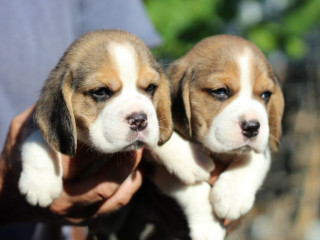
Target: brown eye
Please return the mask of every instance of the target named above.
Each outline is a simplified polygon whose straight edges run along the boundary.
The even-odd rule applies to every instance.
[[[152,97],[153,96],[155,91],[157,88],[158,87],[154,84],[149,84],[145,90],[145,92],[151,96]]]
[[[227,88],[219,88],[214,90],[210,89],[208,90],[209,94],[210,94],[216,99],[220,101],[224,101],[228,99],[231,95],[231,93],[229,89]]]
[[[263,92],[260,96],[262,100],[266,103],[268,103],[268,101],[269,101],[272,94],[270,91],[267,91]]]
[[[88,92],[91,97],[96,101],[99,102],[103,102],[110,98],[112,96],[113,92],[109,89],[105,87],[100,87],[100,88],[92,90]]]

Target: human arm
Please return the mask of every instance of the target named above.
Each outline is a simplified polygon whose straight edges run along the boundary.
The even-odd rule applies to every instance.
[[[14,118],[11,123],[5,144],[0,159],[0,225],[19,222],[32,221],[56,221],[66,223],[78,223],[85,224],[97,215],[116,210],[127,203],[135,192],[140,186],[142,182],[142,173],[137,167],[141,159],[142,154],[142,150],[139,150],[129,156],[117,155],[114,160],[109,161],[96,175],[83,179],[79,178],[80,174],[87,169],[97,154],[84,146],[80,147],[74,159],[64,155],[62,159],[63,173],[63,190],[59,198],[55,199],[48,208],[33,207],[28,204],[18,190],[18,182],[21,170],[20,151],[22,136],[29,118],[33,110],[33,106],[26,110],[26,111]]]

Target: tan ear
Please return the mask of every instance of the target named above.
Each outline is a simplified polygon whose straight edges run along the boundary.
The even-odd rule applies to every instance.
[[[282,134],[282,119],[284,108],[284,98],[279,84],[277,84],[275,88],[275,90],[270,99],[270,106],[268,110],[269,115],[269,119],[270,135],[269,140],[271,148],[273,151],[277,151],[280,143],[280,139]]]
[[[174,127],[183,137],[188,138],[192,137],[191,118],[191,109],[189,95],[190,97],[189,91],[189,87],[192,76],[192,71],[180,60],[179,60],[172,63],[168,68],[167,73],[170,83],[171,90],[172,110],[173,119],[174,123]]]
[[[171,111],[171,104],[170,95],[169,84],[168,79],[163,75],[165,74],[161,73],[161,82],[158,87],[155,98],[157,98],[157,107],[156,109],[157,115],[159,122],[159,129],[160,135],[159,139],[158,144],[161,145],[168,141],[172,134],[173,130],[173,125]]]
[[[60,152],[71,156],[75,155],[77,142],[76,141],[76,129],[74,116],[73,114],[71,101],[72,93],[71,85],[72,79],[72,74],[70,70],[64,67],[58,65],[50,74],[43,88],[39,99],[36,106],[36,111],[35,115],[36,121],[44,137],[51,147]]]

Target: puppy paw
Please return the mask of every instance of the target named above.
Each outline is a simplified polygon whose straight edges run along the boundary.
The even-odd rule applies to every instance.
[[[212,189],[210,198],[215,212],[218,217],[224,219],[230,220],[234,220],[247,213],[252,208],[255,198],[255,193],[253,193],[246,188],[246,186],[241,186],[241,184],[237,184],[235,181],[231,182],[228,178],[222,179],[217,180]]]
[[[208,180],[210,176],[210,172],[204,168],[196,164],[188,164],[184,166],[178,171],[173,172],[180,180],[187,184],[193,184],[200,181],[206,181]]]
[[[179,178],[183,182],[187,184],[193,184],[199,181],[204,181],[208,180],[210,176],[210,172],[215,168],[214,163],[212,159],[205,153],[203,147],[197,144],[192,143],[181,138],[177,133],[173,133],[172,137],[170,139],[167,143],[160,147],[156,147],[151,150],[152,161],[153,160],[165,166],[169,172],[173,174]]]
[[[22,146],[21,157],[22,170],[18,184],[20,192],[25,195],[28,202],[32,205],[38,205],[44,207],[50,205],[53,200],[59,196],[62,190],[62,170],[60,154],[52,149],[45,141],[39,130],[30,135]]]
[[[195,224],[190,226],[191,229],[190,236],[192,240],[221,240],[225,239],[226,231],[225,229],[216,223],[209,222],[207,223],[200,223],[195,225]]]
[[[197,144],[193,144],[189,143],[191,152],[187,155],[183,156],[185,157],[180,169],[175,174],[185,183],[189,184],[193,184],[199,181],[206,181],[208,180],[210,176],[210,172],[214,170],[215,166],[213,161],[209,156],[209,154],[205,153],[202,146]]]
[[[21,175],[19,181],[19,189],[21,193],[25,196],[28,203],[35,206],[38,205],[41,207],[46,207],[50,205],[54,199],[58,198],[62,190],[62,179],[58,177],[51,173],[39,172],[32,172],[32,174],[24,171]]]

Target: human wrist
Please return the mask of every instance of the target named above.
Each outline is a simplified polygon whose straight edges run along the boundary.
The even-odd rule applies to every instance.
[[[32,206],[27,203],[24,196],[20,193],[18,188],[19,172],[20,168],[18,162],[7,161],[9,157],[10,159],[10,155],[3,152],[1,156],[0,163],[0,225],[6,225],[21,222],[32,221],[36,221],[38,217],[42,215],[41,213],[43,210],[37,208]]]

